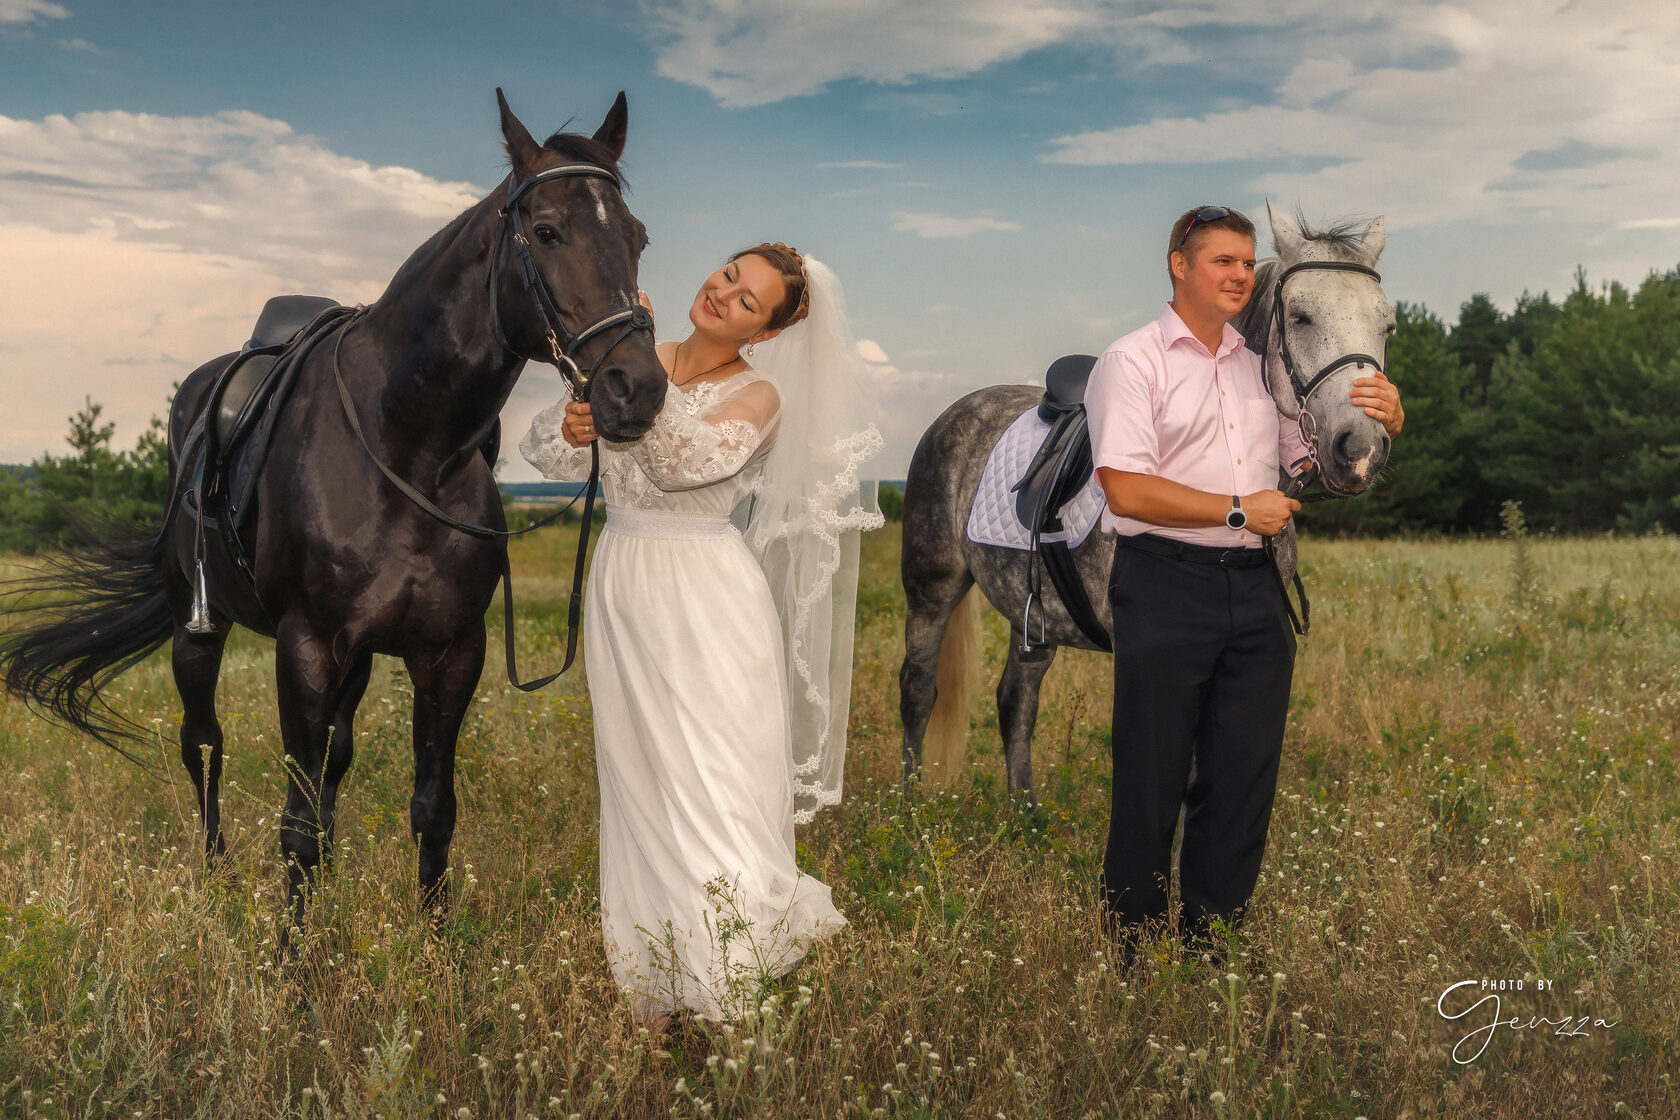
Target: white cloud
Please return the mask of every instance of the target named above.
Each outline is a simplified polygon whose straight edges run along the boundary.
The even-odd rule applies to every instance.
[[[986,216],[962,217],[933,212],[894,211],[893,231],[912,233],[925,239],[964,238],[982,232],[1015,232],[1021,229],[1020,224]]]
[[[117,112],[49,116],[39,122],[0,117],[0,222],[34,225],[65,234],[109,230],[116,239],[221,255],[263,266],[293,286],[319,289],[383,279],[423,239],[482,193],[467,183],[439,181],[403,167],[379,167],[327,150],[311,137],[297,136],[285,122],[233,110],[206,117],[179,118]]]
[[[0,24],[31,22],[36,19],[62,19],[68,17],[69,11],[61,5],[44,0],[0,0]]]
[[[107,53],[104,49],[82,38],[58,39],[58,44],[61,48],[74,52],[102,55]]]
[[[1261,106],[1195,118],[1158,119],[1147,123],[1054,138],[1057,149],[1044,157],[1044,162],[1086,165],[1211,163],[1238,160],[1274,160],[1281,156],[1347,157],[1363,138],[1351,125],[1314,109]]]
[[[861,159],[857,160],[833,161],[818,162],[815,166],[821,169],[897,169],[901,164],[872,160]]]
[[[858,353],[866,362],[885,363],[889,360],[884,350],[877,342],[867,339],[860,339],[855,343]]]
[[[1394,227],[1471,220],[1506,222],[1531,219],[1612,228],[1631,214],[1671,211],[1672,183],[1680,178],[1680,124],[1674,116],[1674,59],[1680,52],[1680,8],[1664,0],[1646,0],[1614,6],[1571,4],[1543,10],[1520,0],[1480,0],[1454,7],[1404,5],[1346,16],[1325,8],[1317,23],[1271,39],[1272,49],[1295,62],[1268,104],[1059,136],[1045,162],[1096,165],[1187,164],[1254,159],[1268,164],[1250,183],[1254,190],[1322,213],[1383,208]],[[1428,65],[1356,64],[1338,44],[1361,21],[1375,21],[1376,36],[1429,61]],[[1571,167],[1570,152],[1592,153]]]
[[[151,415],[162,410],[171,384],[211,357],[239,347],[266,298],[287,291],[317,292],[348,302],[373,300],[408,253],[482,193],[469,184],[439,181],[406,168],[377,166],[330,151],[282,122],[239,111],[185,119],[112,112],[30,121],[0,117],[0,331],[8,346],[0,361],[0,462],[26,461],[46,449],[61,450],[66,417],[90,394],[119,425],[118,442],[131,441]]]
[[[750,107],[817,92],[832,82],[852,78],[893,85],[915,78],[945,78],[961,76],[1095,28],[1102,0],[1023,4],[1016,0],[920,0],[912,5],[893,0],[677,0],[650,2],[643,4],[657,49],[659,74],[703,88],[727,107]]]

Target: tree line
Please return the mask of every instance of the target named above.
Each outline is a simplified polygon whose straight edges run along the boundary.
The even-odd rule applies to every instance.
[[[1466,301],[1452,326],[1421,305],[1401,303],[1389,352],[1389,376],[1402,390],[1407,419],[1381,480],[1360,498],[1307,505],[1299,519],[1308,532],[1381,536],[1498,533],[1504,502],[1518,501],[1529,528],[1570,533],[1680,531],[1680,269],[1650,275],[1635,291],[1615,282],[1593,287],[1582,272],[1562,300],[1525,294],[1507,314],[1483,294]],[[162,421],[156,417],[131,451],[112,449],[113,425],[101,422],[102,406],[90,400],[70,421],[68,456],[45,454],[26,467],[0,467],[0,551],[30,553],[61,548],[77,539],[78,527],[110,518],[156,523],[167,499],[167,448]],[[883,507],[896,514],[902,495],[883,485]]]
[[[1452,328],[1423,306],[1401,304],[1389,352],[1389,376],[1401,390],[1406,416],[1381,481],[1360,498],[1308,505],[1299,518],[1308,531],[1373,535],[1498,533],[1505,501],[1519,502],[1529,528],[1570,533],[1680,531],[1680,269],[1650,276],[1634,292],[1615,282],[1594,289],[1579,271],[1573,289],[1560,301],[1525,294],[1507,315],[1481,294],[1464,303]]]

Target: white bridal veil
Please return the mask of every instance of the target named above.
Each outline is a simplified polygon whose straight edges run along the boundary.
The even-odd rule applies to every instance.
[[[849,708],[860,532],[882,526],[875,473],[865,465],[880,453],[884,441],[874,422],[875,405],[846,317],[843,293],[834,272],[815,259],[804,257],[810,299],[808,317],[755,349],[751,365],[773,382],[782,400],[778,432],[765,461],[763,478],[745,513],[743,535],[766,573],[782,624],[792,742],[796,823],[808,823],[819,809],[840,801]]]

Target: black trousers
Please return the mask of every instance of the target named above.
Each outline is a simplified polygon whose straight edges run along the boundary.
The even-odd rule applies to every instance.
[[[1267,836],[1297,646],[1273,572],[1260,554],[1224,553],[1146,536],[1119,540],[1108,588],[1115,634],[1112,813],[1103,871],[1108,915],[1123,928],[1166,918],[1173,841],[1181,806],[1185,811],[1180,861],[1180,904],[1186,934],[1203,934],[1213,918],[1237,922],[1258,878]]]

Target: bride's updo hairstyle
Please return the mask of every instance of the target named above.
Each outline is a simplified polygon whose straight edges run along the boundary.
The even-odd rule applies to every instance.
[[[759,244],[735,253],[728,258],[731,263],[747,255],[759,256],[776,268],[784,281],[785,293],[783,301],[773,312],[766,326],[766,330],[781,330],[804,319],[809,311],[809,297],[808,284],[803,257],[795,248],[779,242]]]

